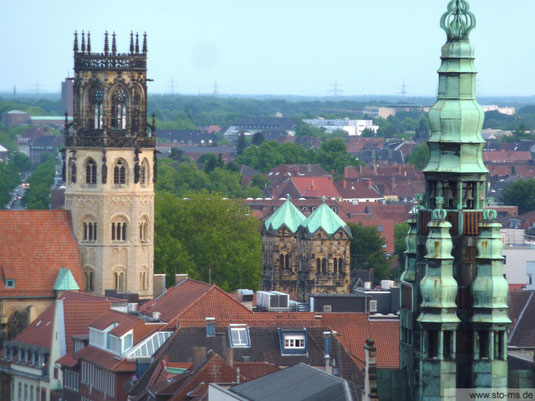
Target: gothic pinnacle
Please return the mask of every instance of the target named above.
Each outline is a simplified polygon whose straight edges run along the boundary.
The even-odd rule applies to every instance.
[[[114,56],[117,52],[116,39],[116,35],[114,31],[112,34],[112,54],[114,54]]]
[[[74,36],[74,42],[73,51],[76,53],[78,53],[78,35],[77,31],[75,31]]]

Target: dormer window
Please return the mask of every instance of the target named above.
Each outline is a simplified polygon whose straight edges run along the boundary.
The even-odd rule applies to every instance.
[[[8,288],[15,288],[15,280],[13,279],[6,279],[5,282],[5,287]]]
[[[247,325],[229,325],[229,332],[230,346],[233,348],[248,348],[251,346],[250,341],[249,331]]]
[[[307,353],[307,334],[305,329],[301,330],[283,330],[279,329],[279,333],[281,349],[281,355],[302,355]]]

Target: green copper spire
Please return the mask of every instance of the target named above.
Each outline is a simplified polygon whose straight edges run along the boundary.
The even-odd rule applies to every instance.
[[[54,287],[54,291],[77,291],[80,289],[69,268],[60,268]]]
[[[275,211],[275,213],[268,218],[265,223],[265,228],[267,232],[271,230],[276,231],[284,225],[293,233],[295,233],[299,227],[302,222],[305,221],[305,217],[293,204],[290,200],[290,196],[288,195],[286,200],[280,208]]]
[[[482,155],[484,141],[480,134],[484,119],[484,113],[476,99],[476,70],[474,64],[474,50],[469,41],[469,34],[476,24],[475,16],[469,12],[469,4],[464,0],[452,0],[448,6],[448,11],[442,16],[441,27],[446,31],[448,39],[442,50],[442,64],[439,70],[439,80],[438,99],[429,112],[429,119],[431,130],[431,136],[428,141],[430,152],[430,161],[423,173],[489,173],[484,165]]]
[[[478,255],[476,259],[477,261],[477,276],[473,282],[471,291],[474,302],[473,307],[475,312],[470,322],[477,323],[489,323],[510,324],[511,322],[507,313],[507,307],[508,285],[506,280],[503,276],[503,258],[502,254],[503,246],[503,241],[500,233],[501,225],[496,219],[497,213],[494,209],[486,209],[483,213],[483,221],[479,224],[480,228],[480,233],[477,242]]]
[[[457,307],[456,302],[458,287],[457,281],[453,277],[453,258],[452,253],[453,245],[450,233],[451,223],[445,220],[447,213],[445,209],[437,209],[433,211],[433,220],[427,224],[430,232],[426,242],[427,253],[426,257],[427,261],[426,275],[422,280],[420,284],[420,289],[422,296],[422,302],[421,304],[422,312],[417,320],[422,323],[456,323],[460,322],[456,312]]]
[[[347,233],[350,238],[352,238],[351,231],[348,226],[325,202],[325,197],[322,198],[322,204],[300,225],[312,235],[317,232],[321,227],[329,236],[334,234],[341,228]]]

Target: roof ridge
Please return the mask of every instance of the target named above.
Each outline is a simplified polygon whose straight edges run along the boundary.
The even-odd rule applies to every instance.
[[[217,290],[226,296],[234,302],[238,304],[244,309],[250,313],[252,313],[251,311],[234,298],[220,288],[216,285],[210,285],[213,287],[203,294],[192,303],[173,319],[178,319],[178,318],[189,310],[195,305],[202,300],[202,298],[209,294],[212,290]]]

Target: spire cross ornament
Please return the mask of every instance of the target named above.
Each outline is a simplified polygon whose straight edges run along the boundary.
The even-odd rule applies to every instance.
[[[476,26],[476,19],[474,14],[470,12],[470,7],[466,0],[452,0],[448,5],[448,11],[444,13],[441,19],[441,27],[447,34],[448,39],[468,39],[469,34]]]

